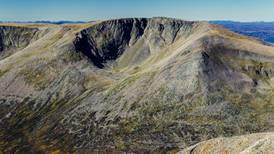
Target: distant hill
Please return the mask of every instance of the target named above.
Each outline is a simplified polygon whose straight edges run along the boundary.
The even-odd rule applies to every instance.
[[[225,21],[210,21],[210,23],[221,25],[228,29],[241,34],[244,35],[257,38],[266,42],[274,43],[274,22],[243,22]]]
[[[81,23],[87,23],[83,21],[36,21],[33,23],[44,23],[57,24],[68,24]]]

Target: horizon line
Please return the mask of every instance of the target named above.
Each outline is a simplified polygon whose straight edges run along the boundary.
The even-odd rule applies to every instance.
[[[119,19],[136,18],[153,18],[151,17],[127,17],[123,18],[112,18],[108,19],[90,20],[0,20],[0,23],[62,23],[60,22],[69,23],[86,23],[99,21],[103,21]],[[261,20],[255,20],[245,21],[237,20],[223,19],[205,20],[189,20],[178,18],[173,18],[175,19],[179,19],[187,21],[199,21],[216,22],[216,21],[223,22],[229,22],[246,23],[274,23],[274,19],[273,21]],[[169,18],[171,17],[166,17]]]

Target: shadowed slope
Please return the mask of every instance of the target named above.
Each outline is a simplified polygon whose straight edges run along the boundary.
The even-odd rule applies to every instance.
[[[144,61],[151,53],[156,52],[165,48],[173,43],[178,35],[178,38],[183,37],[179,35],[185,35],[185,37],[191,34],[192,26],[196,23],[192,22],[180,21],[175,21],[171,19],[165,18],[154,18],[152,19],[123,19],[107,21],[102,22],[80,32],[77,37],[75,41],[75,47],[77,51],[82,53],[91,59],[94,64],[100,68],[103,68],[104,63],[118,59],[121,56],[125,56],[128,58],[121,58],[118,64],[120,63],[124,66],[136,63]],[[127,59],[132,59],[127,62],[126,63]]]
[[[90,58],[93,63],[100,68],[103,68],[103,63],[109,60],[114,60],[118,58],[122,53],[125,50],[126,46],[135,41],[143,34],[147,24],[147,19],[123,19],[125,20],[120,20],[106,21],[91,27],[83,31],[81,31],[75,42],[75,47],[77,51],[81,52],[89,58]]]
[[[25,27],[17,26],[4,25],[0,25],[0,58],[2,59],[21,49],[25,48],[27,46],[32,42],[36,41],[37,40],[44,35],[38,28]]]

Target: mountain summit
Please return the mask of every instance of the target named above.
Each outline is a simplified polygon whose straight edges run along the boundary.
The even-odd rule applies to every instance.
[[[223,136],[227,137],[252,133],[274,131],[274,47],[263,44],[254,39],[242,36],[206,22],[196,22],[165,18],[129,18],[81,24],[11,24],[5,23],[0,25],[0,124],[0,150],[6,153],[40,153],[59,152],[94,153],[125,152],[142,153],[149,152],[156,153],[178,151],[202,141]]]

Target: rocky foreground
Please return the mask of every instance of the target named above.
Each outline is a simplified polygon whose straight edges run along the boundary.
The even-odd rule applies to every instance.
[[[220,137],[229,137],[254,133],[274,131],[274,50],[273,46],[263,44],[256,40],[239,35],[217,26],[204,22],[185,21],[167,18],[133,19],[121,19],[82,24],[65,24],[61,25],[47,24],[0,24],[0,152],[5,153],[48,153],[52,152],[71,153],[120,153],[124,152],[143,153],[189,152],[203,153],[203,149],[213,153],[222,149],[231,154],[246,149],[245,147],[232,149],[228,142],[239,143],[238,138],[226,139],[216,139],[200,143],[199,142]],[[242,141],[251,147],[256,140],[268,135],[258,134],[250,142]],[[208,146],[220,143],[221,148]],[[250,137],[240,137],[244,139]],[[190,149],[186,148],[193,145]]]
[[[220,138],[214,139],[197,144],[179,152],[177,153],[182,154],[260,154],[258,153],[267,154],[272,154],[274,150],[274,133],[262,133],[260,134],[256,134],[226,138]]]

